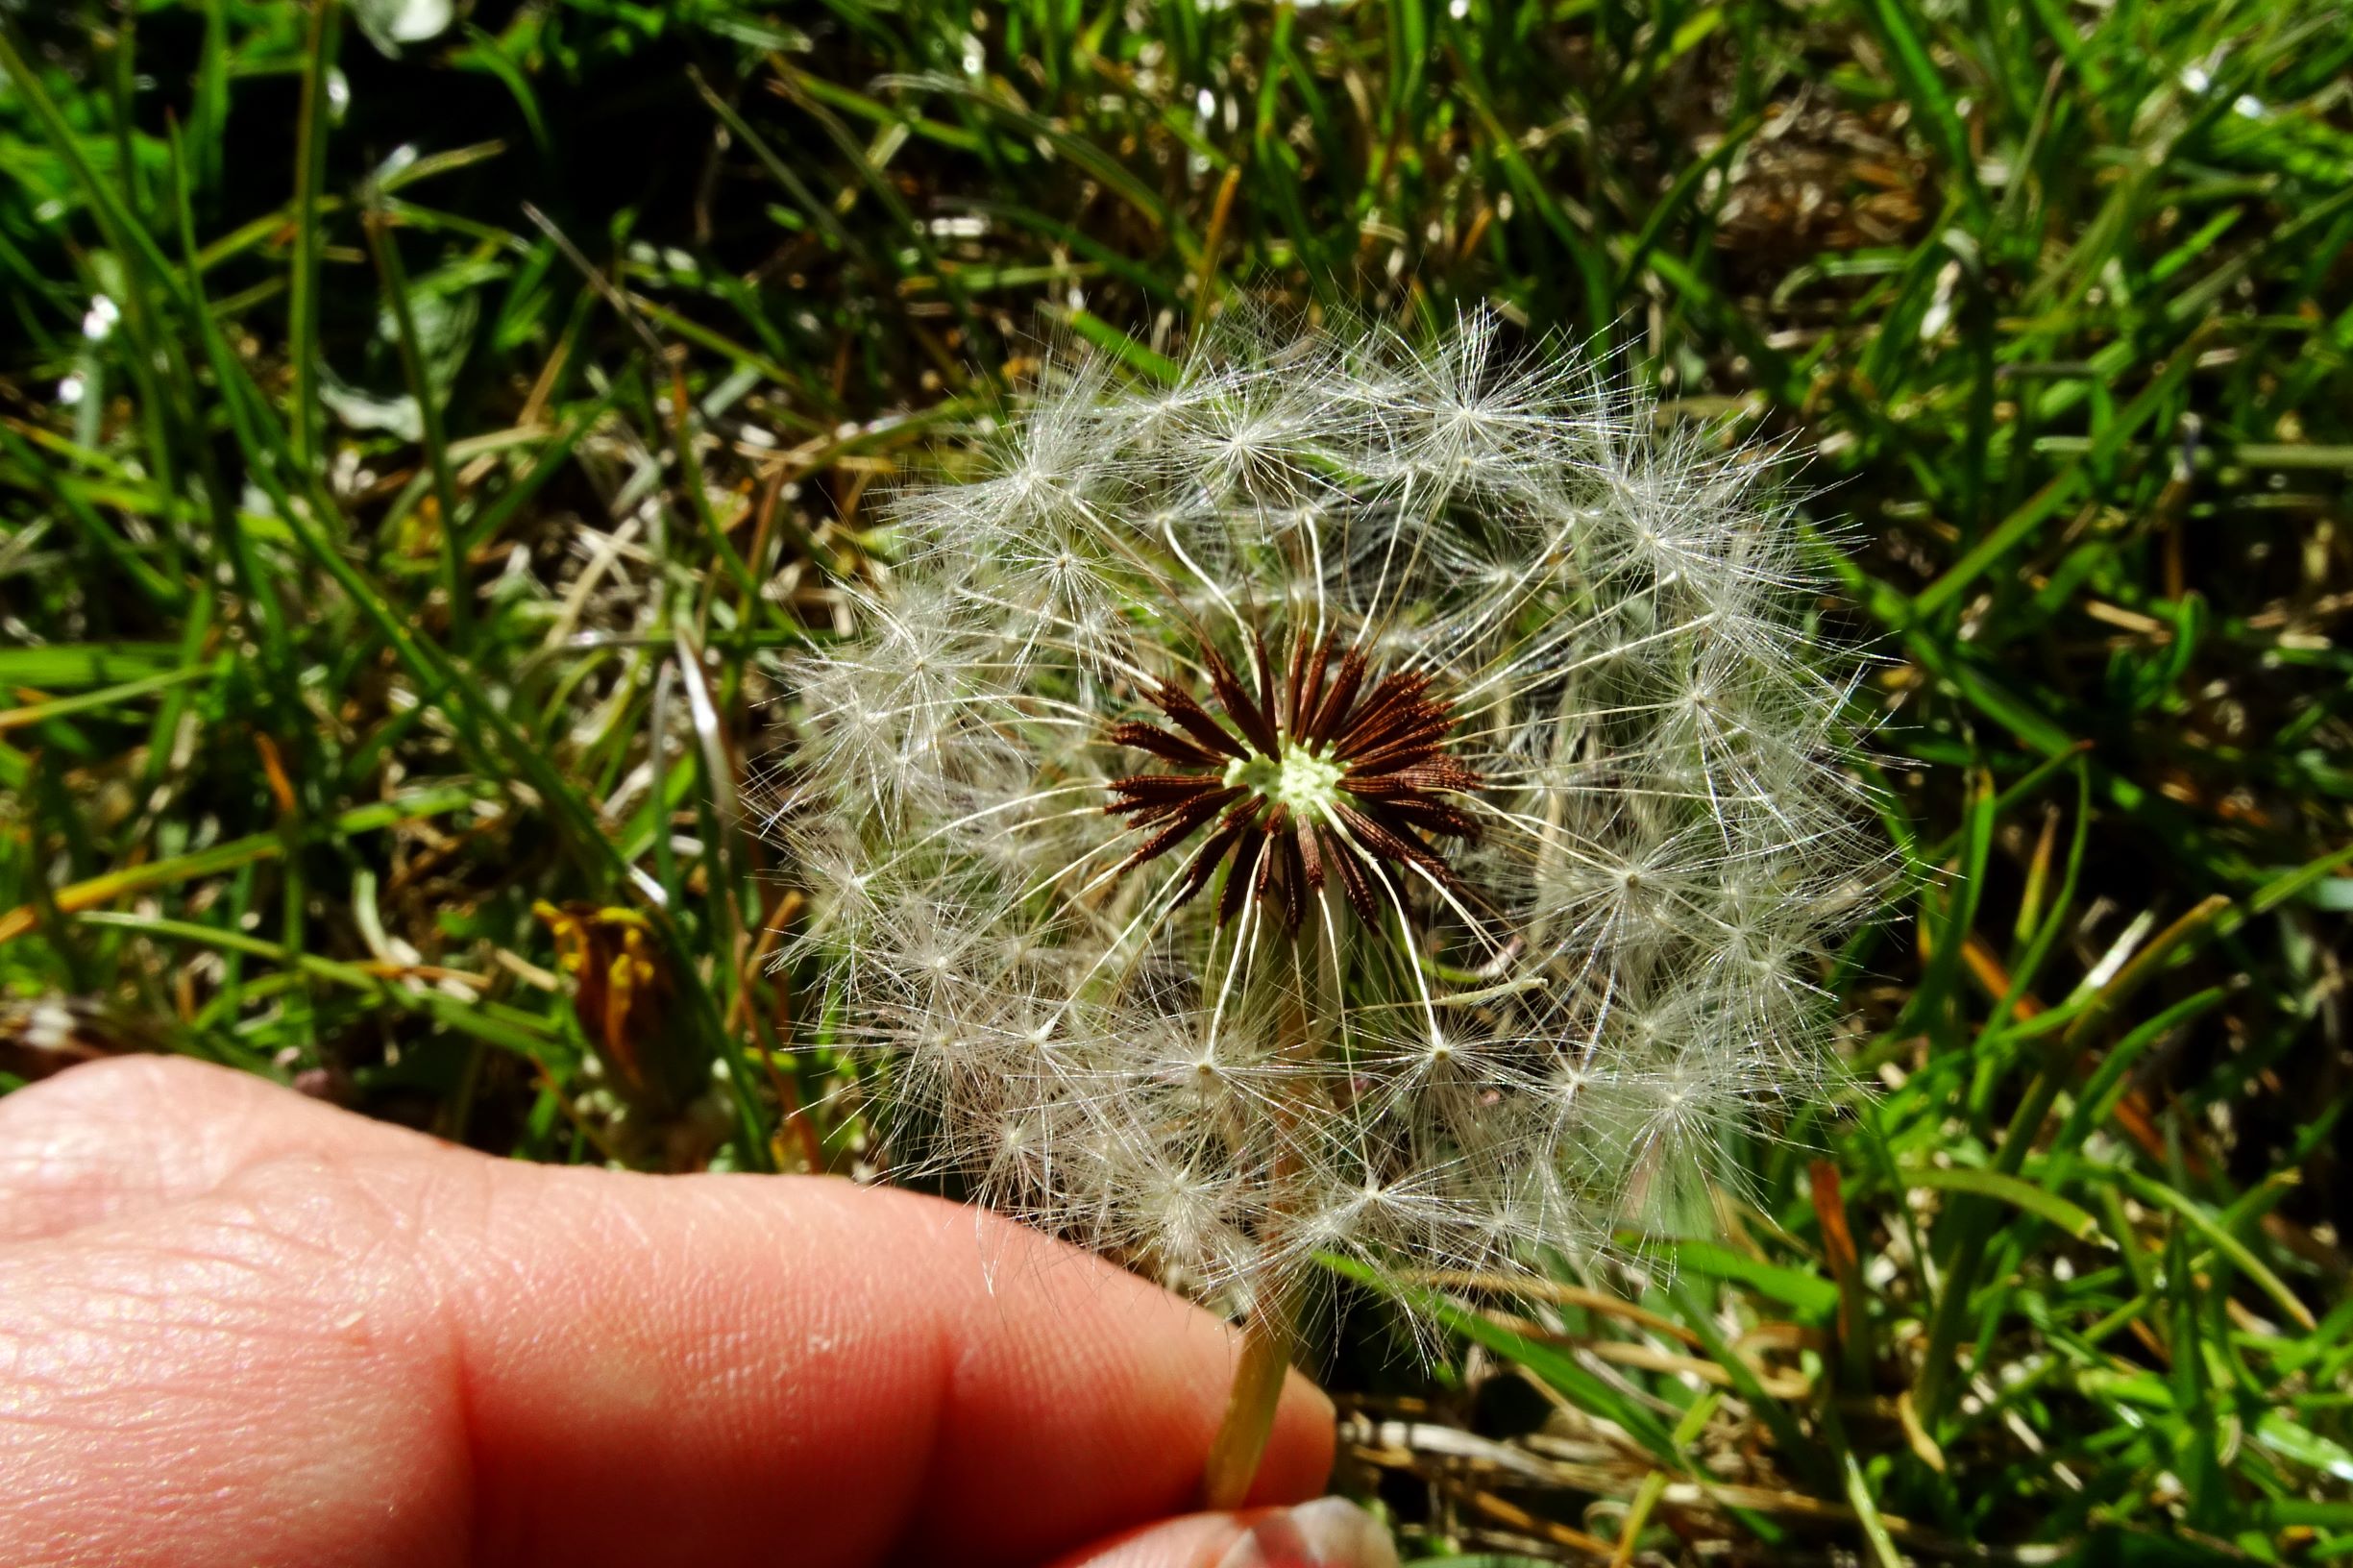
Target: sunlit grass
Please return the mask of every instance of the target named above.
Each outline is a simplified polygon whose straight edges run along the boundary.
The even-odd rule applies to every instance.
[[[187,1050],[505,1154],[664,1167],[858,1167],[857,1129],[824,1125],[832,1017],[821,976],[770,965],[803,903],[756,825],[784,650],[835,635],[834,583],[889,550],[872,501],[971,431],[1054,331],[1091,339],[1149,378],[1205,310],[1337,305],[1428,328],[1477,301],[1582,345],[1691,418],[1785,442],[1841,597],[1821,613],[1883,654],[1867,711],[1911,893],[1825,977],[1851,1005],[1857,1091],[1753,1160],[1752,1188],[1655,1272],[1507,1297],[1462,1276],[1362,1282],[1328,1377],[1349,1409],[1344,1482],[1385,1498],[1417,1551],[1691,1557],[1702,1541],[1800,1556],[2168,1555],[2317,1561],[2353,1549],[2352,1314],[2339,1233],[2348,813],[2353,138],[2342,89],[2353,42],[2339,5],[1697,6],[999,7],[750,4],[479,6],[469,29],[382,51],[379,8],[177,0],[136,12],[61,6],[0,30],[0,1065],[17,1081],[100,1049]],[[1463,1358],[1432,1377],[1388,1357],[1381,1292],[1406,1292],[1458,1335]]]

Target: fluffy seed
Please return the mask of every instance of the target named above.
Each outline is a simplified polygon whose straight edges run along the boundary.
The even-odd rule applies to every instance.
[[[1649,407],[1599,389],[1572,362],[1502,354],[1497,322],[1480,315],[1427,353],[1380,331],[1285,338],[1243,327],[1213,334],[1172,386],[1124,389],[1098,360],[1060,365],[976,481],[919,490],[896,503],[901,567],[850,596],[860,633],[808,665],[776,824],[809,867],[820,911],[801,950],[824,961],[849,1030],[885,1061],[899,1162],[957,1170],[984,1200],[1233,1309],[1281,1289],[1324,1248],[1440,1267],[1510,1268],[1682,1223],[1734,1142],[1822,1085],[1824,943],[1869,905],[1880,864],[1839,738],[1859,661],[1813,636],[1792,527],[1764,491],[1755,455],[1654,433]]]

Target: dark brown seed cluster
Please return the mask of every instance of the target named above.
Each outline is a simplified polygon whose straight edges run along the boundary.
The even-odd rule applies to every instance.
[[[1205,648],[1203,658],[1223,722],[1182,687],[1164,682],[1147,696],[1172,727],[1136,721],[1115,726],[1108,739],[1176,764],[1178,772],[1134,775],[1115,781],[1109,811],[1150,832],[1122,866],[1137,867],[1168,853],[1206,828],[1208,836],[1186,870],[1178,904],[1198,894],[1230,860],[1216,920],[1229,921],[1248,895],[1266,899],[1294,933],[1311,898],[1335,875],[1356,912],[1367,923],[1379,923],[1385,901],[1375,881],[1411,865],[1450,887],[1454,876],[1429,841],[1476,838],[1479,824],[1451,798],[1480,787],[1480,775],[1444,750],[1457,721],[1451,701],[1431,695],[1428,674],[1399,672],[1375,678],[1361,652],[1295,635],[1280,678],[1262,642],[1257,642],[1255,694],[1223,657]]]

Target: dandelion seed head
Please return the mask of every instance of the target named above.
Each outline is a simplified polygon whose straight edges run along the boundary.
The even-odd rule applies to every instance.
[[[1210,330],[1169,385],[1133,386],[1100,357],[1054,361],[971,480],[915,491],[894,503],[895,565],[843,593],[854,631],[798,669],[797,729],[772,817],[817,899],[797,950],[824,959],[848,1037],[877,1056],[901,1169],[955,1173],[978,1198],[1234,1311],[1285,1290],[1325,1250],[1434,1267],[1518,1268],[1702,1222],[1743,1144],[1833,1080],[1826,1056],[1827,944],[1872,903],[1881,863],[1846,736],[1860,661],[1818,633],[1794,526],[1760,453],[1655,425],[1651,407],[1568,357],[1509,351],[1500,321],[1480,313],[1434,347],[1379,329],[1290,333],[1245,316]]]

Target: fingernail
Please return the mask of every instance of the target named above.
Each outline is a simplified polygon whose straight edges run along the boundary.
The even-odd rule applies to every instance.
[[[1387,1531],[1368,1513],[1344,1498],[1327,1497],[1258,1518],[1219,1561],[1216,1568],[1399,1568],[1399,1557]]]

